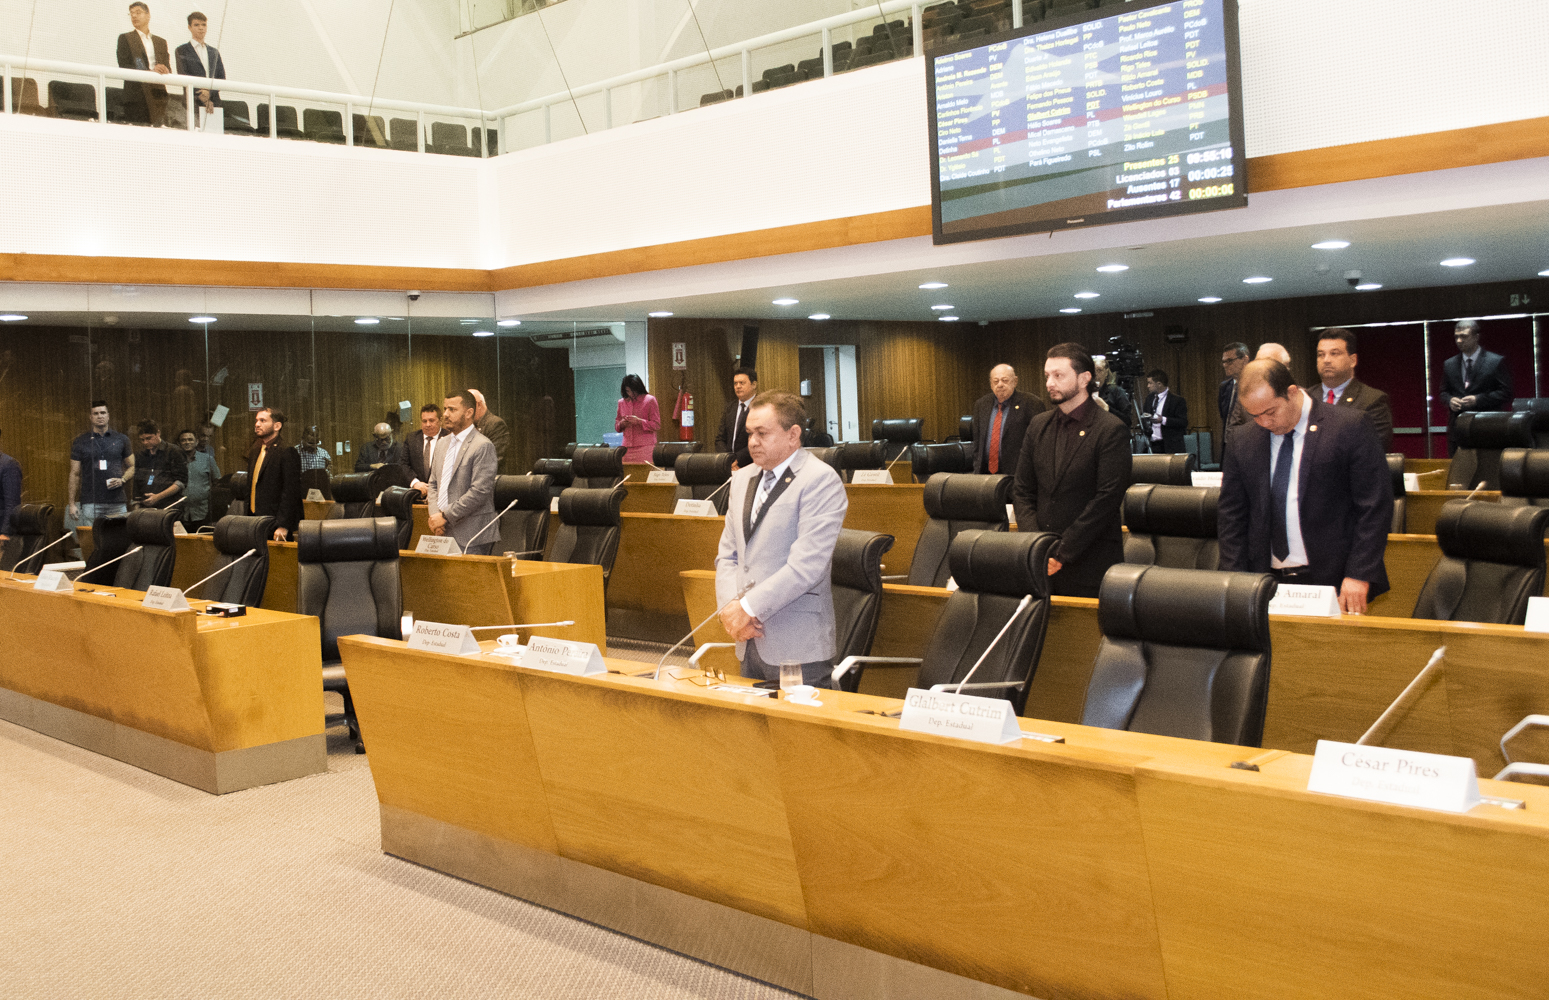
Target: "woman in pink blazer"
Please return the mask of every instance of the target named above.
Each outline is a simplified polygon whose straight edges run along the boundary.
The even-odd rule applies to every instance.
[[[627,449],[624,461],[631,463],[649,463],[657,440],[656,432],[662,424],[657,399],[648,394],[641,378],[635,374],[627,374],[621,384],[621,398],[618,403],[615,428],[623,433],[623,442]]]

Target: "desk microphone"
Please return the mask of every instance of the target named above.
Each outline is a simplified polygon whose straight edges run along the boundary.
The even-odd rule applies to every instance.
[[[703,499],[707,501],[713,498],[718,493],[729,486],[732,480],[728,477],[727,481]]]
[[[133,548],[121,555],[91,568],[88,572],[94,574],[98,571],[142,550],[144,546],[140,545]],[[94,585],[111,585],[109,584],[91,584]]]
[[[900,453],[893,461],[888,463],[885,467],[891,477],[891,468],[907,456],[911,456],[912,448],[906,447]],[[912,480],[912,472],[911,477]]]
[[[191,592],[210,580],[228,571],[241,562],[257,554],[257,549],[250,549],[245,553],[194,584],[184,589],[185,598]]]
[[[470,626],[470,631],[505,629],[530,629],[542,627],[565,627],[575,625],[575,621],[570,620],[542,623],[510,624],[478,626]]]
[[[465,551],[479,537],[489,530],[489,528],[499,523],[500,518],[513,507],[515,506],[519,498],[513,500],[502,510],[482,529],[471,538],[463,547]]]
[[[23,565],[40,555],[48,549],[71,537],[72,532],[66,532],[64,535],[52,542],[38,549],[26,558],[17,563],[10,572],[8,579],[14,579],[17,570]]]
[[[1443,663],[1446,647],[1442,646],[1435,651],[1425,666],[1364,734],[1356,741],[1356,745],[1373,745],[1380,731],[1385,730],[1389,719],[1395,716],[1402,710],[1406,710],[1432,673]]]
[[[1471,500],[1474,495],[1485,487],[1486,483],[1485,481],[1480,481],[1472,491],[1465,497],[1465,501]]]
[[[173,508],[187,500],[188,496],[185,494],[184,496],[163,508],[156,508],[162,510],[169,510]]]
[[[965,677],[954,688],[953,693],[961,693],[963,688],[972,677],[1021,613],[1032,603],[1033,596],[1029,594],[1024,597],[1008,620],[996,636],[984,651]],[[934,685],[931,690],[945,689],[951,686],[950,684]]]
[[[652,676],[653,681],[659,679],[660,670],[669,656],[691,638],[696,633],[719,614],[720,608],[718,607],[714,611],[670,648],[663,655],[659,661]]]

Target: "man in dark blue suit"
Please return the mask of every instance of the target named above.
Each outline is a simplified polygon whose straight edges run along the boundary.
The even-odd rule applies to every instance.
[[[1392,513],[1392,483],[1379,440],[1363,412],[1320,402],[1294,385],[1288,368],[1268,359],[1248,363],[1239,379],[1239,400],[1252,423],[1233,432],[1232,447],[1225,453],[1218,519],[1221,570],[1270,572],[1285,582],[1337,587],[1343,612],[1364,614],[1369,600],[1389,590],[1383,557]]]
[[[206,16],[197,11],[188,15],[188,26],[192,39],[176,48],[177,74],[205,78],[226,79],[226,72],[219,52],[215,47],[206,45],[205,40],[208,26]],[[219,92],[199,88],[196,92],[197,99],[207,112],[221,105]]]
[[[1512,409],[1513,385],[1507,362],[1503,356],[1483,349],[1480,343],[1480,325],[1477,320],[1466,319],[1456,323],[1454,337],[1460,353],[1444,361],[1444,385],[1439,399],[1448,408],[1447,419],[1449,456],[1457,451],[1455,427],[1457,416],[1460,412],[1507,411]]]

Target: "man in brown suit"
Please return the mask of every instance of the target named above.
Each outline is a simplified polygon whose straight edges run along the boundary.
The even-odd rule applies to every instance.
[[[1317,346],[1317,365],[1321,383],[1316,389],[1318,399],[1327,404],[1352,407],[1365,413],[1381,441],[1384,452],[1392,451],[1393,425],[1390,401],[1387,394],[1361,382],[1354,374],[1358,362],[1356,334],[1341,327],[1322,331]]]
[[[128,7],[133,30],[120,35],[117,40],[117,63],[120,68],[149,71],[169,75],[171,59],[165,39],[150,34],[149,25],[150,15],[148,5],[137,0]],[[126,122],[159,126],[165,123],[167,96],[166,88],[158,84],[126,81],[124,85]]]

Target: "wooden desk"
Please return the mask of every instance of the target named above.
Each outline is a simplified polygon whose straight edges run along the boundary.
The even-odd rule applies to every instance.
[[[623,485],[627,493],[620,510],[626,513],[645,513],[668,514],[672,513],[676,505],[677,484],[645,483],[646,475],[652,470],[647,466],[642,466],[643,472],[634,475]]]
[[[107,587],[91,588],[113,595],[47,593],[31,590],[32,577],[0,582],[0,635],[6,636],[7,654],[0,658],[0,718],[216,794],[327,771],[318,620],[254,608],[238,619],[204,618],[192,611],[164,612],[140,607],[141,593]]]
[[[1406,502],[1405,525],[1409,534],[1434,535],[1436,522],[1442,506],[1450,500],[1468,498],[1471,491],[1461,490],[1432,489],[1406,492]],[[1499,502],[1501,495],[1499,491],[1482,490],[1472,494],[1472,500],[1488,502]]]
[[[708,691],[692,682],[609,675],[583,679],[528,670],[491,655],[459,657],[408,651],[400,642],[352,637],[341,640],[381,806],[383,851],[812,996],[853,998],[1032,995],[1046,998],[1280,996],[1517,996],[1549,970],[1549,955],[1532,945],[1549,905],[1522,887],[1549,865],[1549,789],[1482,782],[1485,793],[1528,800],[1521,814],[1482,804],[1464,817],[1369,805],[1304,793],[1306,758],[1286,757],[1259,773],[1231,770],[1243,749],[1040,721],[1023,727],[1064,736],[1066,743],[989,746],[900,731],[896,721],[856,711],[891,709],[897,701],[826,691],[820,708]],[[1417,922],[1433,936],[1409,937]]]

